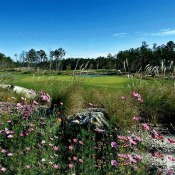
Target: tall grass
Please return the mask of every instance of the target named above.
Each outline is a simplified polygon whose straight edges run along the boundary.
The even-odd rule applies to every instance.
[[[144,164],[140,161],[139,157],[134,158],[135,163],[129,163],[130,161],[127,155],[129,155],[133,158],[135,155],[130,155],[130,154],[135,146],[129,144],[126,149],[123,144],[128,144],[128,140],[117,140],[118,127],[109,127],[109,129],[101,132],[95,130],[94,126],[89,125],[86,129],[78,125],[74,127],[70,128],[65,127],[61,121],[63,113],[62,109],[64,105],[61,103],[62,107],[55,106],[53,113],[48,115],[46,111],[41,110],[40,106],[29,104],[24,101],[20,103],[18,110],[16,104],[12,104],[11,108],[7,110],[11,113],[4,113],[0,119],[0,131],[1,129],[0,138],[1,143],[0,150],[0,170],[1,174],[5,174],[12,175],[16,174],[21,175],[52,174],[52,175],[59,174],[66,174],[70,175],[75,174],[91,175],[100,174],[104,175],[107,174],[119,174],[124,175],[135,174],[139,175],[142,171]],[[119,154],[123,152],[126,157],[124,159],[118,159],[117,154]],[[139,141],[137,145],[140,145]]]
[[[145,162],[141,160],[141,154],[145,151],[146,147],[143,143],[135,138],[143,131],[138,121],[132,119],[140,116],[144,122],[149,121],[155,123],[174,123],[175,107],[173,101],[175,100],[174,89],[171,85],[155,83],[151,84],[142,80],[138,81],[133,78],[129,80],[128,88],[123,91],[110,91],[103,89],[95,89],[97,88],[85,89],[83,86],[83,81],[75,80],[67,86],[58,86],[57,81],[49,79],[41,82],[33,76],[33,83],[50,93],[52,98],[51,113],[41,105],[34,105],[33,101],[20,101],[20,105],[12,102],[10,109],[5,101],[3,108],[5,113],[1,113],[0,122],[0,139],[1,143],[0,148],[0,173],[11,175],[17,174],[21,175],[25,174],[29,175],[44,174],[66,174],[71,175],[75,174],[92,175],[99,174],[103,175],[110,174],[114,174],[127,175],[132,174],[136,175],[147,174],[152,175],[156,173],[149,171],[149,166],[146,166]],[[69,129],[65,124],[66,117],[89,107],[97,107],[104,108],[108,116],[109,128],[103,128],[100,130],[91,124],[86,127],[78,125]],[[136,97],[141,94],[141,100]],[[132,94],[135,90],[135,95]]]
[[[175,116],[175,102],[174,104],[175,98],[175,89],[173,81],[169,80],[165,80],[164,78],[152,78],[151,80],[145,81],[144,79],[140,79],[140,83],[139,81],[131,80],[130,78],[129,87],[131,91],[135,90],[141,94],[144,100],[144,102],[142,106],[137,106],[139,110],[140,115],[146,119],[147,120],[155,124],[157,123],[162,124],[160,123],[169,125],[171,123],[175,123],[174,114]]]

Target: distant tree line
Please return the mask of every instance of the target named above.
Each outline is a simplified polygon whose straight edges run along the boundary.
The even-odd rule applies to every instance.
[[[116,64],[116,68],[118,69],[122,69],[122,67],[127,71],[135,72],[139,70],[140,69],[144,70],[146,66],[146,65],[150,64],[152,66],[157,66],[161,67],[163,65],[162,64],[167,67],[168,67],[174,63],[175,63],[175,45],[173,41],[169,41],[166,45],[157,46],[157,44],[153,44],[153,47],[151,48],[150,49],[145,41],[143,43],[142,41],[142,46],[137,48],[136,49],[132,48],[128,50],[118,52],[117,57]]]
[[[9,68],[13,67],[14,66],[14,62],[11,58],[6,56],[2,53],[0,53],[0,69]]]
[[[31,48],[28,52],[24,51],[19,55],[15,54],[16,60],[15,65],[18,67],[32,67],[36,68],[38,67],[43,69],[60,71],[61,70],[73,70],[76,68],[80,70],[89,69],[113,69],[120,70],[123,72],[135,72],[140,70],[144,70],[149,63],[152,66],[161,66],[162,64],[167,67],[175,63],[175,43],[172,41],[167,42],[165,45],[157,46],[157,44],[153,44],[152,48],[148,47],[148,45],[144,40],[141,46],[137,48],[131,48],[127,50],[121,51],[113,55],[109,53],[106,57],[102,56],[95,58],[63,58],[67,52],[63,48],[59,48],[54,50],[51,50],[48,55],[44,50],[35,51],[37,50]],[[0,68],[11,67],[9,66],[14,66],[14,62],[10,57],[6,57],[4,54],[0,54],[0,62],[1,60]]]

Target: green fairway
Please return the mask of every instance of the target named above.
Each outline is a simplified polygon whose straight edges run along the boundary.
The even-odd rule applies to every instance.
[[[140,79],[138,78],[130,79],[126,76],[88,76],[90,75],[84,76],[60,75],[53,74],[49,75],[29,74],[17,73],[2,73],[0,74],[7,75],[7,79],[9,79],[3,83],[8,84],[16,85],[31,89],[38,90],[45,90],[56,88],[64,88],[75,83],[81,84],[85,89],[89,89],[93,88],[97,89],[106,89],[110,91],[121,90],[124,88],[128,87],[128,85],[133,86],[138,86],[142,85],[143,86],[148,84],[152,85],[171,84],[174,82],[168,80],[162,79]]]
[[[54,86],[60,87],[58,86],[64,87],[62,86],[67,86],[73,83],[80,83],[86,88],[105,88],[113,90],[114,89],[120,89],[124,88],[128,80],[127,76],[98,76],[88,77],[77,76],[59,75],[46,75],[28,74],[15,73],[13,74],[8,74],[13,77],[13,81],[10,81],[9,84],[12,84],[22,86],[27,88],[38,89],[45,89],[45,87],[51,86],[55,85]]]

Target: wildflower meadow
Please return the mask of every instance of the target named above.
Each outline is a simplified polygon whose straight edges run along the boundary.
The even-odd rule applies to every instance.
[[[145,101],[141,94],[134,90],[129,93],[118,96],[118,101],[123,105],[116,109],[117,112],[113,111],[114,116],[120,110],[120,116],[124,115],[121,126],[120,120],[107,117],[108,127],[98,127],[90,123],[86,125],[76,125],[73,127],[67,125],[67,119],[65,114],[66,104],[62,101],[55,101],[51,109],[50,106],[52,99],[48,93],[43,91],[37,92],[32,90],[29,92],[38,94],[34,99],[28,99],[22,96],[17,98],[13,97],[8,97],[6,101],[0,101],[0,174],[13,175],[98,175],[144,175],[159,175],[164,174],[168,175],[173,174],[173,167],[175,160],[174,154],[171,154],[174,150],[175,139],[170,134],[167,138],[160,132],[143,116],[139,112],[144,106]],[[158,143],[165,143],[164,147],[168,149],[166,158],[162,150],[158,148]],[[98,108],[100,104],[94,104],[90,103],[86,103],[86,108],[93,107]],[[168,159],[172,166],[167,166],[165,159]],[[127,112],[128,108],[130,108],[132,112]],[[150,144],[156,142],[157,145]]]

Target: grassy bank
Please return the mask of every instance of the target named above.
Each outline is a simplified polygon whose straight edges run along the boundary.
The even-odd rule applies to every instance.
[[[146,80],[115,76],[103,77],[76,77],[59,75],[45,76],[32,75],[28,74],[15,74],[13,78],[9,76],[4,82],[25,87],[48,92],[52,98],[51,107],[52,113],[43,108],[41,99],[37,98],[28,100],[15,94],[16,99],[11,96],[15,95],[5,90],[0,90],[2,97],[0,119],[0,139],[1,143],[0,150],[0,173],[5,174],[12,175],[16,174],[20,175],[27,174],[31,175],[42,174],[59,174],[61,175],[66,174],[71,175],[75,174],[84,175],[107,174],[112,175],[116,174],[125,175],[139,175],[143,174],[152,175],[158,173],[158,169],[151,170],[149,166],[142,160],[142,154],[149,154],[150,148],[142,142],[144,138],[144,134],[157,133],[150,128],[149,124],[165,123],[168,120],[167,124],[171,122],[174,126],[174,122],[175,107],[173,103],[175,99],[175,90],[171,82],[163,80],[152,79]],[[64,119],[69,115],[75,114],[83,109],[96,106],[104,109],[108,115],[107,120],[109,123],[109,128],[100,128],[103,130],[99,130],[95,126],[91,125],[87,127],[78,126],[71,128],[64,128]]]

